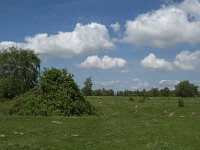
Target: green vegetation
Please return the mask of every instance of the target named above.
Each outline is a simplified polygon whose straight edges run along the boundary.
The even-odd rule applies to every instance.
[[[115,94],[113,90],[111,89],[107,90],[104,88],[101,89],[93,90],[92,95],[95,96],[114,96]]]
[[[135,98],[134,102],[129,101],[129,97],[86,97],[98,110],[99,114],[95,116],[71,117],[62,117],[54,116],[56,117],[28,116],[0,116],[0,149],[4,150],[9,149],[9,150],[34,149],[34,150],[41,149],[46,150],[53,149],[66,150],[64,149],[77,150],[83,149],[92,150],[100,150],[104,149],[115,150],[119,149],[134,150],[162,150],[160,149],[169,150],[197,150],[200,146],[200,98],[184,98],[185,105],[186,106],[180,109],[177,105],[178,98],[166,98],[156,97],[146,100],[145,103],[140,103],[139,98]],[[7,102],[0,105],[1,109]]]
[[[69,115],[82,115],[87,114],[89,115],[94,114],[95,111],[93,106],[87,101],[85,99],[81,94],[79,89],[77,85],[73,79],[73,76],[65,69],[60,70],[55,68],[50,68],[52,69],[45,69],[40,78],[40,84],[36,87],[28,92],[14,99],[13,104],[9,112],[10,114],[29,115],[45,115],[43,116],[62,115],[64,116]]]
[[[184,103],[183,99],[179,99],[178,102],[178,107],[184,107]]]
[[[194,97],[198,95],[198,86],[197,86],[193,84],[188,81],[182,81],[177,85],[175,87],[176,95],[182,97]]]
[[[168,87],[164,87],[166,88],[160,90],[160,95],[164,97],[166,97],[170,96],[170,91]]]
[[[13,97],[18,96],[24,93],[35,86],[37,83],[39,73],[40,69],[40,60],[36,54],[32,50],[26,49],[21,49],[13,47],[12,47],[0,52],[0,97],[12,99]]]
[[[176,96],[175,91],[176,90],[170,90],[170,89],[166,87],[164,88],[159,90],[158,88],[152,88],[149,90],[144,89],[142,90],[134,90],[136,91],[127,90],[127,89],[123,91],[117,91],[116,96],[132,96],[147,97],[165,97],[174,96],[172,97]]]
[[[92,85],[93,85],[91,77],[87,78],[84,82],[84,87],[82,88],[82,92],[84,96],[92,96]]]

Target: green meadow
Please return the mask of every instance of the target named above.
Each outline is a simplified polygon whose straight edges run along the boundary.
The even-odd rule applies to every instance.
[[[80,150],[128,150],[198,150],[200,147],[200,98],[185,98],[184,101],[185,107],[178,107],[177,103],[179,98],[166,97],[148,98],[146,99],[133,97],[133,101],[130,101],[129,97],[87,97],[87,100],[91,102],[96,107],[98,114],[93,116],[81,116],[65,117],[55,116],[51,117],[35,116],[14,116],[4,115],[4,113],[9,106],[9,102],[1,101],[0,106],[0,149],[5,150],[29,150]]]

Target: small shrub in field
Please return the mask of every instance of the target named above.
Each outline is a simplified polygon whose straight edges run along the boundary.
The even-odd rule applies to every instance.
[[[10,110],[10,114],[29,115],[42,115],[46,116],[59,115],[65,116],[74,115],[85,115],[83,114],[91,115],[95,113],[95,108],[87,101],[85,99],[82,95],[78,86],[73,79],[73,76],[69,73],[68,73],[66,69],[61,70],[53,68],[45,70],[40,78],[40,85],[19,97],[14,99],[12,107]]]
[[[178,102],[178,107],[184,107],[184,103],[183,99],[179,99]]]
[[[132,97],[129,97],[129,101],[134,102],[136,100]]]

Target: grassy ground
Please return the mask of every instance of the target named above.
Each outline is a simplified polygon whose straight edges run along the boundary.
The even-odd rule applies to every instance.
[[[63,117],[19,116],[10,116],[0,115],[0,149],[4,150],[21,149],[27,150],[28,149],[60,150],[64,149],[77,150],[85,149],[98,150],[114,150],[118,149],[131,150],[168,150],[198,150],[200,146],[200,98],[188,98],[184,100],[186,106],[182,108],[177,107],[178,98],[150,98],[144,102],[140,102],[140,98],[135,98],[133,102],[129,101],[129,97],[88,97],[88,99],[92,104],[96,106],[99,112],[99,116],[69,117]],[[7,106],[6,103],[1,102],[0,110]]]

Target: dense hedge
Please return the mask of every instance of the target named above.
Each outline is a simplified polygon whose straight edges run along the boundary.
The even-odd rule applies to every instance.
[[[86,114],[90,115],[95,113],[95,108],[82,96],[77,84],[75,82],[72,75],[65,69],[60,70],[55,68],[50,68],[52,69],[45,69],[40,78],[40,84],[35,88],[26,93],[19,97],[15,98],[13,102],[13,106],[11,107],[10,112],[11,114],[28,115],[43,115],[47,116],[56,115],[61,115],[65,116],[74,115],[82,115]]]

